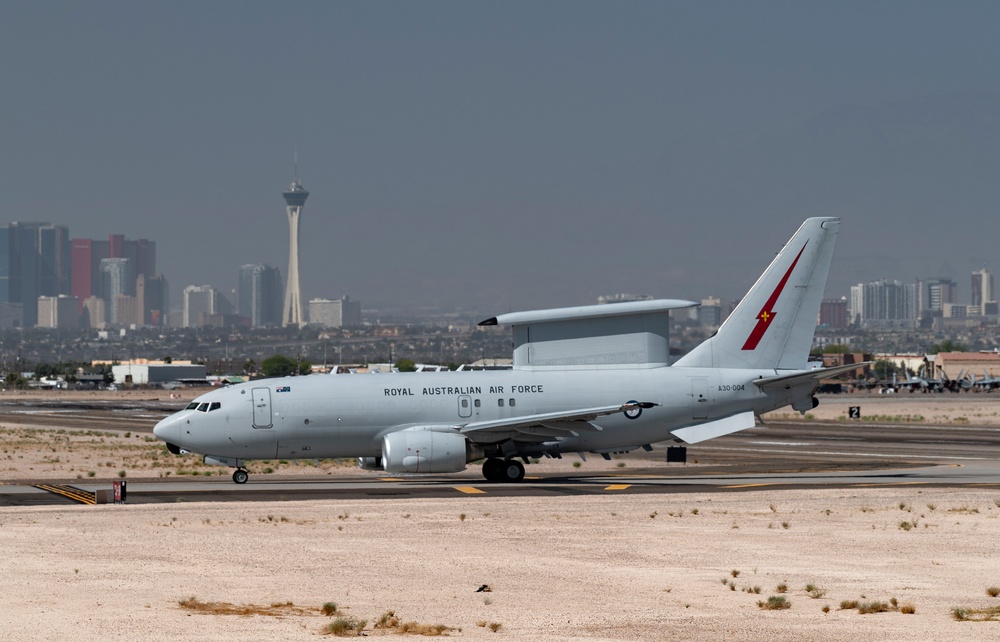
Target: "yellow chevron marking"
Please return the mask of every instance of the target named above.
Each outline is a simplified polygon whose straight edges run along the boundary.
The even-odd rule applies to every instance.
[[[56,485],[41,484],[33,487],[85,504],[92,505],[96,504],[96,493],[93,493],[67,485]]]

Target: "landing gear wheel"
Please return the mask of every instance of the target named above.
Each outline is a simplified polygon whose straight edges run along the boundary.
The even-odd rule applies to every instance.
[[[248,471],[242,469],[237,469],[233,474],[232,479],[237,484],[245,484],[248,480],[249,476]]]
[[[503,474],[504,462],[503,460],[496,458],[489,458],[484,462],[482,470],[484,478],[488,481],[502,481],[504,478]]]
[[[521,462],[514,460],[506,460],[503,462],[502,475],[503,481],[514,482],[518,482],[522,481],[525,475],[525,470],[524,466]]]

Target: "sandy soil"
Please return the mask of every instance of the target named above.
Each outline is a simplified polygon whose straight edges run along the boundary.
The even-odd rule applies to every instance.
[[[457,496],[453,499],[291,502],[245,505],[182,504],[170,505],[10,508],[0,510],[0,545],[5,609],[0,614],[0,638],[15,640],[181,640],[314,639],[333,618],[319,612],[325,602],[335,602],[346,617],[368,620],[367,634],[380,635],[371,625],[388,609],[405,621],[453,626],[452,637],[467,639],[568,640],[814,639],[819,640],[987,640],[1000,636],[1000,623],[955,621],[951,610],[1000,606],[985,590],[1000,583],[1000,559],[997,555],[1000,490],[895,489],[608,496],[534,499]],[[179,601],[189,598],[260,608],[292,602],[274,615],[201,614],[180,607]],[[914,615],[894,611],[867,615],[839,607],[843,600],[891,602],[915,607]],[[766,611],[756,604],[778,594],[778,585],[787,584],[788,610]],[[808,595],[806,585],[814,584],[819,598]],[[486,583],[493,591],[476,593]]]

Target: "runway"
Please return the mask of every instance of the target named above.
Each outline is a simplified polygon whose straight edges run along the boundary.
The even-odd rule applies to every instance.
[[[677,494],[697,492],[750,492],[761,489],[853,488],[911,485],[942,487],[1000,487],[1000,428],[989,426],[780,421],[688,448],[688,464],[664,464],[666,444],[658,444],[653,453],[633,453],[616,459],[612,470],[586,471],[574,469],[575,455],[529,467],[525,481],[515,484],[485,482],[475,465],[461,473],[449,475],[395,475],[362,471],[307,477],[252,474],[249,484],[235,485],[227,476],[211,478],[128,479],[127,503],[289,501],[324,499],[357,499],[477,497],[557,497],[604,494]],[[0,505],[66,504],[72,501],[32,487],[30,483],[0,484]],[[68,479],[63,482],[91,492],[111,487],[108,481],[88,483]]]
[[[485,483],[477,465],[455,475],[397,475],[349,469],[335,474],[300,475],[261,474],[265,467],[251,464],[251,482],[240,487],[228,477],[147,477],[128,475],[128,503],[195,501],[246,501],[422,497],[497,496],[552,497],[595,494],[677,493],[825,487],[849,488],[882,485],[926,485],[947,487],[1000,485],[1000,426],[956,423],[789,420],[771,420],[765,426],[688,447],[688,465],[664,463],[667,443],[657,444],[653,453],[633,452],[605,464],[594,454],[578,469],[575,455],[527,466],[527,478],[519,484]],[[93,430],[150,435],[153,424],[185,402],[171,399],[69,399],[56,395],[40,400],[11,400],[0,403],[0,423],[32,426],[48,430]],[[0,505],[65,504],[71,500],[34,488],[34,483],[67,483],[90,492],[111,488],[108,480],[82,480],[69,476],[0,482]],[[866,409],[879,413],[887,400],[870,398],[837,398],[836,403],[864,403]],[[931,397],[933,402],[964,407],[975,396]],[[914,412],[928,400],[913,399]]]

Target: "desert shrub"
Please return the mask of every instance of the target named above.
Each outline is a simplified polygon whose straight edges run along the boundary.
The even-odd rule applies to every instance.
[[[777,596],[771,596],[765,601],[758,601],[757,604],[759,608],[766,610],[782,610],[791,608],[791,604],[784,595],[779,595]]]

